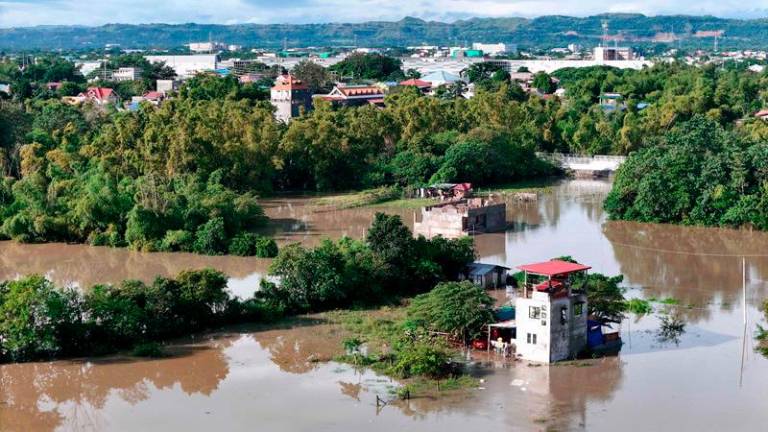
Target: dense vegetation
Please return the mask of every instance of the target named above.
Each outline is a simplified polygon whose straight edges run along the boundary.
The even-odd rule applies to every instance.
[[[236,310],[225,289],[227,277],[213,270],[182,272],[176,279],[159,278],[149,285],[136,281],[125,281],[119,285],[96,285],[85,294],[73,288],[58,288],[41,276],[30,276],[17,280],[0,283],[0,361],[22,361],[31,359],[100,354],[146,342],[184,335],[230,321],[231,313]]]
[[[182,272],[175,278],[158,278],[151,284],[128,280],[118,285],[96,285],[85,291],[74,288],[58,288],[40,275],[0,283],[0,361],[22,361],[31,359],[100,354],[138,346],[138,352],[156,352],[151,343],[229,323],[270,321],[291,314],[363,305],[368,306],[395,302],[401,298],[428,291],[440,282],[456,280],[467,264],[474,259],[473,245],[470,239],[455,240],[414,238],[398,217],[378,214],[364,242],[345,238],[336,243],[327,241],[315,249],[307,250],[295,245],[284,249],[272,265],[271,274],[279,279],[279,284],[265,282],[254,297],[243,300],[231,298],[226,289],[227,279],[222,273],[212,270]]]
[[[429,240],[422,237],[414,238],[411,232],[398,217],[377,213],[364,242],[344,237],[336,242],[326,240],[313,249],[307,249],[298,244],[290,245],[282,249],[270,268],[270,275],[279,278],[279,285],[265,280],[257,297],[265,301],[272,309],[292,313],[315,312],[353,305],[363,306],[387,303],[399,297],[411,296],[428,291],[440,281],[456,280],[467,265],[474,260],[474,248],[471,238],[450,240],[439,237]]]
[[[385,80],[394,81],[403,79],[402,62],[397,59],[379,54],[352,53],[340,62],[330,67],[330,71],[337,73],[340,78]]]
[[[41,69],[31,67],[15,79],[28,81],[33,95],[14,93],[12,101],[0,101],[0,169],[5,177],[0,186],[0,236],[25,241],[65,241],[127,246],[148,250],[179,250],[206,253],[256,253],[254,232],[265,221],[256,196],[284,190],[340,190],[398,186],[408,188],[432,182],[469,182],[482,186],[551,175],[556,169],[535,157],[535,151],[596,154],[628,154],[634,152],[606,205],[614,218],[764,227],[761,192],[760,144],[768,135],[768,124],[749,117],[768,102],[766,73],[751,73],[744,64],[706,65],[663,64],[637,71],[606,68],[563,69],[554,74],[566,91],[566,98],[529,96],[498,67],[475,65],[465,75],[477,85],[472,99],[461,98],[462,88],[446,88],[433,98],[408,87],[388,94],[385,107],[338,108],[319,101],[311,112],[283,125],[275,120],[262,86],[240,83],[233,77],[199,76],[187,82],[173,98],[156,107],[144,103],[137,112],[67,106],[47,91],[38,92],[50,78],[82,85],[67,62],[54,61]],[[678,168],[663,149],[678,145],[670,134],[685,134],[703,119],[692,120],[699,115],[723,137],[680,152],[688,159]],[[388,57],[358,55],[348,64],[362,76],[398,73]],[[298,70],[317,88],[329,85],[327,72],[305,63]],[[602,92],[620,92],[626,104],[609,112],[596,103]],[[647,177],[638,160],[653,160],[666,169]],[[705,174],[692,181],[669,177],[676,168]],[[553,78],[539,73],[533,81],[545,91],[552,91]],[[679,193],[656,198],[654,188],[669,184]],[[721,170],[711,161],[702,163],[708,153],[717,153]],[[162,73],[163,65],[154,65],[155,73]]]
[[[586,17],[547,16],[532,19],[518,18],[476,18],[448,23],[424,20],[408,17],[396,22],[331,23],[327,24],[244,24],[232,25],[186,24],[175,25],[157,24],[136,25],[110,24],[98,27],[54,26],[0,29],[0,49],[55,49],[100,48],[109,43],[116,43],[127,48],[166,48],[179,47],[193,40],[208,40],[211,34],[230,43],[260,47],[307,46],[409,46],[422,44],[443,45],[463,40],[488,42],[499,41],[518,44],[527,48],[543,48],[562,47],[574,42],[592,47],[602,34],[602,20],[609,20],[611,32],[620,33],[629,44],[650,47],[667,44],[653,41],[657,33],[674,31],[677,39],[673,41],[675,46],[692,47],[712,47],[712,37],[696,37],[696,31],[724,30],[719,42],[721,47],[765,48],[768,43],[768,27],[764,20],[727,19],[710,16],[656,16],[648,17],[638,14],[605,14]]]
[[[713,121],[702,117],[695,118],[674,128],[653,145],[634,153],[619,170],[612,190],[605,201],[605,207],[612,218],[653,222],[740,227],[749,226],[764,230],[768,229],[768,171],[768,146],[764,140],[741,135],[725,129]]]

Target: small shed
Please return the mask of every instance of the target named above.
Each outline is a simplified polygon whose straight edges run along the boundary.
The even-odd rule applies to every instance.
[[[480,263],[472,263],[467,266],[466,278],[475,284],[487,289],[495,289],[505,287],[506,285],[507,274],[510,268],[499,265]]]

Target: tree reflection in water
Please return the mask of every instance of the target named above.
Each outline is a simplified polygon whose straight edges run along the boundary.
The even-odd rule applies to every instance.
[[[0,365],[0,428],[4,431],[47,431],[62,426],[69,430],[102,430],[104,426],[101,422],[99,412],[114,394],[132,405],[149,398],[152,388],[160,390],[174,388],[177,384],[186,395],[198,394],[211,395],[229,372],[228,362],[222,351],[232,343],[229,338],[221,338],[208,343],[176,345],[168,349],[169,358],[151,360],[114,356],[89,361],[78,360]]]

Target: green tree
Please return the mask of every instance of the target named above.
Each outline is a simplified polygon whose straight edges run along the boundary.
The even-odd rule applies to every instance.
[[[450,282],[438,284],[432,291],[415,297],[408,308],[408,317],[418,325],[430,330],[448,333],[455,337],[460,338],[466,342],[480,333],[485,325],[494,321],[492,307],[495,302],[482,288],[468,281],[462,282]]]

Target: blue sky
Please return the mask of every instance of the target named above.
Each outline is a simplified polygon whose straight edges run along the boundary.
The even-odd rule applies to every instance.
[[[448,21],[475,16],[534,16],[556,14],[581,16],[605,12],[637,12],[649,15],[664,14],[708,14],[725,17],[768,17],[768,0],[621,0],[610,2],[603,0],[572,0],[564,1],[542,0],[291,0],[286,1],[266,0],[0,0],[0,27],[10,27],[55,24],[101,25],[107,23],[151,23],[155,22],[174,23],[194,22],[203,23],[289,23],[350,22],[373,20],[398,20],[405,16],[414,16],[426,19]]]

